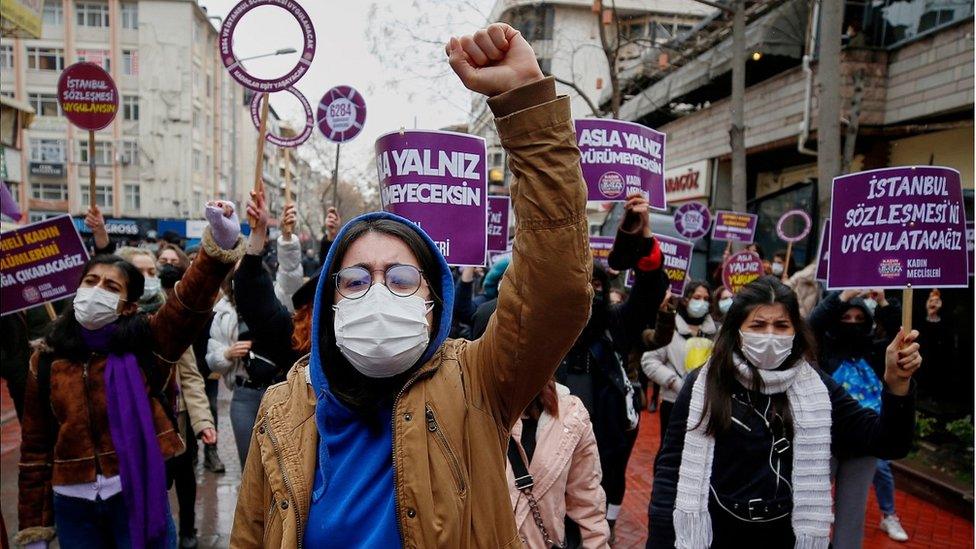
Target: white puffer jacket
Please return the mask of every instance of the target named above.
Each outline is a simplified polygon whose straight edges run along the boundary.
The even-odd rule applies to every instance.
[[[277,238],[277,247],[278,269],[276,274],[274,288],[277,299],[290,313],[294,313],[292,297],[304,282],[304,274],[301,262],[302,256],[301,245],[297,236],[293,235],[289,241],[284,240],[282,235]]]
[[[235,381],[235,376],[242,376],[246,378],[247,374],[241,360],[237,358],[228,360],[223,353],[238,340],[238,317],[236,309],[224,295],[217,303],[214,308],[214,316],[210,331],[210,337],[208,341],[206,357],[207,363],[212,371],[220,373],[225,381],[225,385],[232,390],[236,388]]]
[[[661,398],[665,401],[674,403],[682,387],[684,379],[689,372],[685,370],[686,342],[691,337],[691,331],[686,321],[679,315],[675,315],[675,332],[670,343],[664,347],[644,353],[641,360],[642,369],[646,376],[656,383],[661,386]],[[710,315],[706,316],[696,337],[713,338],[716,332],[716,326]]]

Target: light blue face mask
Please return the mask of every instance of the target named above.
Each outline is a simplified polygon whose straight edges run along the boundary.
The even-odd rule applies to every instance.
[[[691,299],[687,306],[688,315],[693,318],[702,318],[708,313],[709,307],[709,303],[703,299]]]
[[[719,302],[719,309],[721,313],[726,314],[732,305],[733,303],[733,297],[722,299]]]
[[[872,317],[873,317],[878,304],[877,305],[877,301],[871,298],[865,298],[863,301],[865,306],[868,310]]]

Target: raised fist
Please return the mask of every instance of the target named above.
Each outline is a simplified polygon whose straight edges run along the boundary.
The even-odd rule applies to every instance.
[[[539,80],[544,77],[532,48],[517,30],[505,23],[494,23],[485,28],[459,38],[452,37],[445,48],[451,67],[469,90],[491,97]]]

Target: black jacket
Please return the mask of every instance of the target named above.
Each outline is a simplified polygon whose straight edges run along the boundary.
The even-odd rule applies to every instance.
[[[744,539],[763,539],[762,545],[770,547],[792,547],[794,542],[789,513],[792,508],[792,495],[777,478],[770,464],[772,455],[780,458],[780,476],[791,483],[792,461],[791,444],[778,444],[783,453],[771,452],[774,439],[784,438],[781,429],[774,420],[769,428],[754,408],[765,412],[769,397],[742,388],[733,398],[733,424],[731,430],[716,437],[711,480],[712,492],[709,505],[713,528],[713,547],[739,547]],[[915,420],[915,393],[914,382],[909,394],[902,397],[883,391],[881,416],[863,407],[827,375],[820,373],[832,403],[831,454],[840,458],[869,455],[885,459],[899,459],[911,450]],[[654,466],[653,490],[649,510],[649,536],[646,548],[670,548],[674,546],[673,514],[692,389],[699,374],[698,370],[689,375],[675,403],[670,422]],[[763,503],[753,506],[753,518],[786,515],[777,520],[757,523],[738,519],[718,505],[716,492],[727,509],[738,505],[738,512],[748,518],[750,499],[761,499]]]
[[[886,347],[894,338],[898,331],[901,321],[901,304],[889,302],[885,307],[877,307],[873,316],[873,320],[879,329],[866,336],[862,344],[854,345],[846,344],[833,333],[840,323],[841,316],[852,307],[861,309],[869,319],[872,315],[861,298],[855,298],[847,302],[840,301],[840,292],[831,292],[826,295],[811,313],[808,321],[814,333],[818,346],[818,367],[831,376],[845,360],[864,358],[879,377],[883,380]],[[875,337],[880,333],[883,337]]]
[[[242,340],[252,340],[251,352],[269,359],[278,367],[279,371],[275,377],[281,379],[298,357],[291,345],[293,326],[291,315],[275,296],[274,287],[271,275],[262,262],[262,256],[246,254],[243,258],[234,277],[234,294]]]

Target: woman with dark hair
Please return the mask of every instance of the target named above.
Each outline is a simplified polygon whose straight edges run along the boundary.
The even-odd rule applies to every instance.
[[[609,540],[609,529],[606,519],[606,499],[601,484],[600,456],[589,415],[579,398],[570,394],[569,389],[550,380],[528,406],[512,430],[508,451],[509,464],[507,471],[512,502],[520,535],[525,546],[530,548],[551,549],[555,540],[566,540],[565,547],[606,547]],[[565,518],[572,520],[578,527],[578,539],[569,540],[565,531]]]
[[[795,256],[789,255],[789,261],[787,264],[787,250],[783,249],[774,253],[770,268],[770,274],[780,278],[784,283],[788,280],[790,275],[794,274],[797,270],[795,260]]]
[[[717,338],[710,362],[690,375],[678,397],[662,448],[656,460],[649,518],[648,548],[740,547],[744,540],[760,540],[769,547],[828,548],[833,518],[830,473],[830,455],[873,455],[893,459],[907,455],[914,435],[915,407],[911,377],[921,364],[916,332],[900,332],[886,351],[885,386],[880,414],[862,407],[829,377],[810,365],[813,355],[812,337],[799,312],[796,295],[774,277],[766,276],[746,286],[737,294]]]
[[[734,298],[734,294],[722,284],[712,292],[711,303],[711,316],[717,331],[720,329],[725,317],[733,302]]]
[[[505,547],[518,541],[505,472],[508,435],[524,408],[538,394],[585,323],[591,298],[584,187],[568,98],[556,96],[554,81],[543,76],[531,47],[513,27],[499,23],[460,39],[452,39],[447,49],[451,65],[469,89],[486,94],[514,172],[511,198],[518,218],[518,244],[500,291],[498,308],[484,335],[476,341],[447,340],[453,307],[453,276],[435,243],[418,225],[389,213],[371,213],[352,220],[339,233],[324,262],[313,303],[311,353],[293,365],[285,382],[269,388],[262,402],[242,478],[231,541],[233,547]]]
[[[667,428],[675,401],[684,383],[686,376],[705,362],[710,345],[710,341],[716,333],[716,326],[709,312],[711,308],[711,297],[707,283],[703,281],[691,281],[686,284],[683,295],[677,305],[677,314],[674,318],[674,333],[668,345],[645,353],[641,359],[641,366],[644,373],[649,379],[661,387],[661,401],[659,412],[662,440]],[[688,352],[695,348],[693,354]]]
[[[167,500],[164,462],[185,448],[175,426],[172,378],[174,365],[207,320],[220,281],[242,252],[239,224],[232,204],[218,202],[207,205],[208,226],[204,235],[202,251],[168,301],[154,315],[138,314],[137,302],[143,293],[143,276],[136,267],[117,256],[97,256],[87,263],[73,302],[54,323],[42,349],[32,355],[23,425],[19,482],[19,531],[15,542],[45,545],[57,534],[61,547],[171,547],[175,542],[175,532]]]

